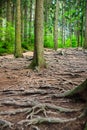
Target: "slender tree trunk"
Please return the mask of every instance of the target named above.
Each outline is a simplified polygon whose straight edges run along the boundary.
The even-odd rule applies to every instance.
[[[13,2],[12,15],[12,24],[14,28],[15,26],[15,3]]]
[[[34,1],[30,0],[30,11],[29,24],[29,38],[31,39],[32,26],[32,15],[33,11],[32,13],[33,9],[32,6],[33,8],[33,2]]]
[[[12,21],[12,11],[11,4],[11,0],[7,0],[7,22],[11,23]]]
[[[63,19],[63,12],[64,14],[63,7],[63,1],[62,3],[62,23],[61,36],[61,41],[63,45],[64,43],[63,37],[64,33],[63,35],[63,31],[64,27],[63,29],[64,24]]]
[[[24,41],[27,42],[28,38],[28,1],[27,0],[25,1],[24,12]]]
[[[79,25],[79,21],[77,21],[77,47],[80,47],[80,36]]]
[[[86,19],[85,17],[86,20],[85,21],[85,40],[83,48],[86,49],[87,49],[87,0],[86,1],[86,13],[85,11],[86,17],[85,15]]]
[[[24,42],[24,9],[22,3],[21,4],[21,41]]]
[[[47,36],[48,32],[49,21],[49,17],[50,9],[51,1],[49,0],[44,0],[45,12],[44,18],[45,22],[45,36]]]
[[[71,21],[69,24],[69,31],[70,43],[70,47],[72,47],[72,34],[71,25]]]
[[[35,42],[34,46],[35,44],[34,49],[34,55],[33,62],[31,64],[32,69],[33,68],[37,67],[40,68],[44,68],[46,66],[44,58],[44,54],[43,41],[43,33],[44,35],[43,28],[43,18],[44,20],[43,14],[43,10],[44,10],[43,6],[44,0],[36,0],[36,4],[35,15]]]
[[[14,55],[16,58],[21,57],[22,57],[21,43],[21,11],[20,4],[20,0],[16,0],[16,20],[15,33],[15,51]]]
[[[83,16],[82,14],[81,21],[81,48],[83,45]]]
[[[11,0],[7,0],[7,11],[6,9],[7,13],[6,11],[7,18],[6,27],[6,35],[5,39],[6,41],[4,45],[6,48],[8,47],[7,42],[11,43],[9,42],[11,42],[11,38],[10,31],[8,31],[9,25],[11,26],[12,24],[12,10],[11,3],[12,5],[11,1],[12,2]]]
[[[57,50],[58,46],[58,13],[59,5],[59,1],[57,0],[56,3],[55,16],[54,29],[54,50]]]
[[[1,1],[0,10],[0,28],[2,28],[2,3]],[[0,40],[1,42],[2,38],[0,35]]]

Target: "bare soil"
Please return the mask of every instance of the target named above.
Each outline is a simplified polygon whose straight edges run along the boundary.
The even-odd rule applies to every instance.
[[[85,123],[87,120],[86,118],[82,118],[80,119],[78,118],[83,110],[84,107],[86,103],[81,100],[61,98],[55,98],[54,95],[57,94],[63,93],[74,88],[83,82],[87,77],[87,55],[86,51],[85,54],[82,50],[70,49],[64,49],[56,51],[56,52],[50,49],[45,49],[44,54],[46,60],[47,66],[48,67],[39,71],[38,70],[37,66],[35,70],[28,69],[28,67],[32,60],[33,54],[33,52],[27,52],[23,54],[24,56],[23,58],[19,58],[15,59],[13,55],[0,56],[0,130],[33,130],[84,130]],[[56,123],[55,120],[59,120]],[[61,109],[64,108],[64,110]]]

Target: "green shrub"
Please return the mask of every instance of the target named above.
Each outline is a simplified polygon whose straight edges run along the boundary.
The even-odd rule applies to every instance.
[[[7,22],[7,23],[4,24],[6,25],[0,26],[0,53],[13,53],[14,48],[15,34],[15,30],[10,23]],[[1,21],[2,19],[2,21],[5,19],[0,18]]]
[[[29,50],[33,51],[34,49],[34,44],[32,43],[33,44],[26,42],[22,42],[22,47],[25,52],[25,50]]]
[[[51,48],[55,47],[54,46],[53,39],[52,35],[48,35],[44,37],[44,47]]]
[[[77,47],[77,40],[75,36],[73,36],[72,39],[72,47]]]

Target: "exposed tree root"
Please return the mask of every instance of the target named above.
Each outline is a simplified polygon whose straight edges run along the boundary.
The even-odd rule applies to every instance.
[[[29,111],[29,108],[26,108],[22,109],[12,110],[14,111],[10,110],[12,111],[0,111],[0,115],[15,115],[21,113],[23,113]]]
[[[18,107],[31,107],[37,104],[38,104],[38,102],[32,101],[24,101],[20,100],[20,102],[14,101],[5,101],[1,102],[1,105],[11,106]]]
[[[87,101],[87,95],[86,97],[87,91],[87,79],[83,82],[81,82],[83,83],[73,89],[66,92],[58,95],[56,94],[57,95],[52,95],[52,97],[57,97],[55,98],[60,97],[62,98],[63,97],[70,97],[68,98],[73,97],[75,97],[73,96],[79,95],[82,99]]]
[[[48,118],[39,117],[29,120],[23,120],[17,123],[20,125],[24,125],[25,123],[26,126],[39,124],[46,123],[52,123],[50,124],[55,123],[53,124],[58,123],[66,123],[71,121],[75,121],[76,119],[77,118],[66,119],[54,118],[52,117]]]
[[[42,103],[42,104],[36,101],[26,101],[22,102],[20,99],[20,102],[14,101],[15,102],[11,101],[4,101],[0,104],[8,106],[21,107],[33,107],[34,111],[37,107],[37,110],[39,108],[41,109],[44,108],[42,109],[46,108],[55,110],[61,112],[75,112],[80,110],[76,109],[71,109],[58,106],[52,104]],[[30,110],[29,109],[29,111],[30,111]]]
[[[41,103],[37,101],[29,101],[29,99],[19,99],[17,100],[4,100],[4,101],[2,100],[0,101],[1,105],[12,106],[17,107],[15,108],[19,107],[23,107],[23,108],[23,109],[16,109],[18,110],[12,111],[6,111],[0,112],[0,115],[11,115],[9,116],[14,115],[20,113],[25,113],[26,115],[26,119],[24,120],[19,121],[17,124],[17,125],[22,126],[22,125],[27,126],[35,125],[45,123],[52,123],[50,124],[55,123],[53,124],[58,123],[66,123],[72,121],[74,121],[79,118],[79,119],[85,116],[86,114],[87,116],[87,106],[84,112],[79,116],[76,118],[65,119],[50,117],[48,117],[48,110],[50,109],[51,111],[55,111],[56,115],[58,111],[59,112],[62,112],[67,113],[72,112],[70,113],[75,112],[77,112],[81,110],[79,109],[71,109],[62,107],[47,103]],[[83,99],[83,95],[84,93],[84,98],[86,101],[87,83],[87,78],[83,83],[74,89],[64,93],[65,94],[58,95],[58,97],[72,97],[76,95],[77,94],[81,95]],[[18,93],[22,95],[39,94],[47,94],[47,92],[45,91],[40,90],[37,90],[33,91],[15,91],[17,92],[13,91],[12,92],[10,91],[6,91],[7,94],[14,93],[14,94],[18,94]],[[6,127],[12,128],[13,123],[4,120],[0,120],[0,124],[3,130]],[[40,113],[42,115],[43,113],[43,117],[39,117]],[[24,109],[24,108],[25,107],[29,107],[27,108]],[[38,126],[37,129],[38,130],[39,130]]]
[[[42,95],[47,94],[47,91],[43,90],[29,90],[25,91],[19,94],[24,95],[28,95],[37,94],[41,94]]]
[[[48,109],[52,109],[60,112],[67,112],[65,113],[70,112],[75,112],[80,110],[76,109],[70,109],[58,106],[49,104],[46,104],[46,105]]]
[[[83,111],[79,117],[77,118],[83,118],[87,117],[87,105],[83,110]]]
[[[42,94],[41,95],[47,94],[47,91],[43,90],[33,89],[35,90],[25,90],[27,91],[21,90],[6,90],[0,91],[1,94],[5,94],[16,95],[25,95],[23,96],[28,95]]]
[[[0,119],[0,129],[3,130],[4,128],[8,128],[7,127],[12,129],[13,125],[13,123],[7,121],[2,119]]]

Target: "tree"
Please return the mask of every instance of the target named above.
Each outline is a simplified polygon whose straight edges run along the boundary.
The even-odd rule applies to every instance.
[[[85,16],[86,14],[85,19],[85,40],[83,48],[86,49],[87,49],[87,0],[86,1],[86,9]]]
[[[28,11],[28,0],[26,0],[24,3],[24,41],[27,42],[28,38],[28,14],[29,16]]]
[[[54,49],[57,50],[58,46],[58,14],[59,2],[60,1],[56,0],[56,5],[55,12],[55,16],[54,29]]]
[[[20,4],[20,0],[16,0],[16,19],[15,32],[15,51],[14,55],[16,58],[21,57],[22,57],[22,53],[21,44],[21,11]]]
[[[7,0],[7,22],[10,22],[11,24],[12,20],[12,13],[11,4],[11,0]]]
[[[34,1],[30,0],[30,7],[29,14],[30,12],[29,21],[29,38],[31,39],[32,26],[32,20],[33,8],[33,2]]]
[[[45,36],[47,36],[49,31],[50,25],[51,27],[50,22],[50,9],[52,2],[51,0],[44,0],[44,9],[45,9],[44,13],[45,13],[44,17],[45,29]]]
[[[35,16],[35,30],[34,31],[35,35],[35,39],[34,43],[35,41],[34,48],[34,53],[33,60],[30,66],[34,68],[36,67],[40,68],[44,68],[46,65],[44,57],[43,41],[43,18],[44,20],[43,12],[44,8],[43,7],[44,0],[36,0]]]

